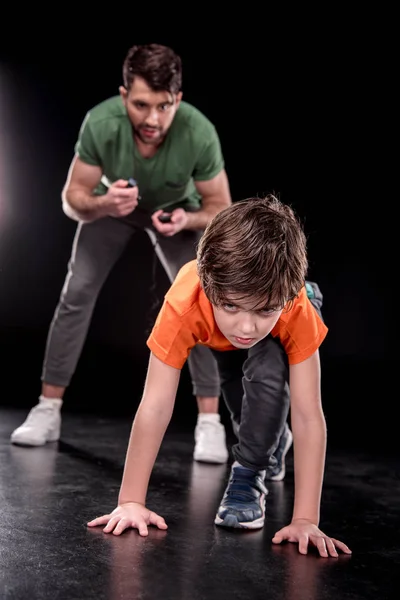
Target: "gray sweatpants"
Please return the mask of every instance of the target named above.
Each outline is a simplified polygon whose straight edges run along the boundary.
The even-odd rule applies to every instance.
[[[163,237],[154,228],[149,215],[137,209],[124,219],[103,218],[91,223],[78,223],[64,285],[50,327],[47,340],[41,380],[50,385],[68,387],[75,370],[87,335],[96,302],[105,280],[125,249],[132,236],[139,229],[145,230],[149,236],[158,257],[171,283],[175,278],[180,268],[196,256],[196,245],[202,233],[201,231],[182,231],[171,237]],[[220,396],[220,386],[217,364],[210,350],[202,346],[196,346],[190,354],[188,365],[192,381],[194,396]]]

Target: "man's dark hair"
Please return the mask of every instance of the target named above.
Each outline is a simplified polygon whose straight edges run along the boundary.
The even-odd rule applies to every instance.
[[[299,293],[304,284],[308,265],[306,247],[306,238],[299,221],[290,207],[282,203],[273,194],[263,198],[251,198],[235,203],[215,216],[206,229],[199,243],[197,253],[197,267],[201,285],[209,301],[217,307],[229,302],[230,298],[251,301],[255,307],[279,310],[285,307],[290,308],[291,302]]]
[[[141,77],[153,91],[167,91],[171,93],[176,94],[181,91],[182,83],[182,73],[181,58],[170,48],[166,46],[158,44],[148,44],[146,45],[135,45],[130,48],[123,63],[123,80],[125,88],[129,91],[134,81],[135,77]]]

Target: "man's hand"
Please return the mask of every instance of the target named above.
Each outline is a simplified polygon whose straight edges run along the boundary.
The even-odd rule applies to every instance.
[[[101,525],[106,525],[103,530],[104,533],[112,533],[115,535],[119,535],[125,530],[129,528],[137,528],[140,536],[148,536],[148,525],[153,525],[163,530],[168,528],[163,517],[147,509],[144,505],[134,502],[130,502],[119,505],[112,513],[101,516],[87,523],[88,527],[93,527]]]
[[[170,237],[174,235],[183,229],[184,229],[188,221],[188,216],[185,210],[181,208],[177,208],[170,214],[171,220],[169,223],[162,223],[158,217],[165,212],[161,210],[154,212],[151,218],[155,229],[165,236]]]
[[[128,182],[125,180],[118,180],[109,187],[107,192],[101,199],[101,210],[105,216],[120,217],[128,216],[138,205],[138,187],[127,187]]]
[[[278,544],[286,541],[298,543],[300,554],[307,554],[308,550],[308,545],[311,544],[316,547],[321,557],[338,557],[337,549],[346,554],[352,554],[351,550],[341,541],[329,537],[322,532],[317,526],[306,519],[294,519],[291,524],[278,531],[272,539],[273,543]]]

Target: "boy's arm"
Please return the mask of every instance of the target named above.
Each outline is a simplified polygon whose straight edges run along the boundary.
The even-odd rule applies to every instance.
[[[140,535],[148,535],[147,525],[154,525],[161,529],[166,529],[167,525],[162,517],[146,508],[145,504],[149,479],[164,435],[172,415],[181,371],[162,362],[151,353],[147,375],[142,399],[137,411],[133,424],[126,456],[123,476],[118,501],[118,506],[110,513],[94,519],[87,524],[92,527],[105,524],[104,532],[119,535],[126,529],[130,527],[138,529]]]
[[[291,524],[276,532],[272,539],[273,543],[280,543],[286,541],[298,543],[300,553],[307,554],[309,544],[315,546],[321,556],[326,557],[330,556],[337,557],[338,550],[351,555],[351,551],[346,544],[332,537],[327,536],[318,526],[320,517],[320,505],[325,464],[326,442],[326,425],[321,403],[320,380],[320,364],[318,349],[313,355],[299,364],[290,366],[291,424],[293,435],[295,491],[293,514]]]
[[[319,354],[317,350],[311,357],[299,364],[290,366],[291,423],[294,441],[294,463],[295,493],[293,513],[293,519],[307,519],[318,526],[320,515],[320,504],[325,464],[326,442],[326,425],[321,403],[320,380],[320,365]]]
[[[181,371],[161,362],[152,352],[149,361],[149,366],[142,399],[136,414],[133,424],[128,447],[119,498],[119,503],[134,502],[145,504],[149,479],[163,438],[172,416]]]

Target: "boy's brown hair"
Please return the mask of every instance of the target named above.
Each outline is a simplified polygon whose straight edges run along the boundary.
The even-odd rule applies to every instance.
[[[197,268],[202,287],[209,301],[216,306],[220,306],[228,301],[251,300],[256,310],[280,310],[297,296],[304,285],[308,266],[305,234],[292,208],[278,200],[274,195],[270,194],[263,198],[250,198],[233,204],[216,215],[206,229],[199,243],[197,251]]]

